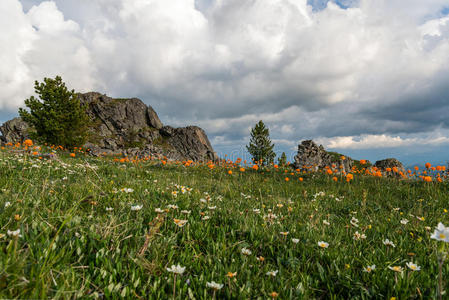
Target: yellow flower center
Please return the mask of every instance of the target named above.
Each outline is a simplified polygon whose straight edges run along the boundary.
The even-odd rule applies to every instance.
[[[444,239],[447,237],[442,233],[440,233],[439,237],[440,239]]]

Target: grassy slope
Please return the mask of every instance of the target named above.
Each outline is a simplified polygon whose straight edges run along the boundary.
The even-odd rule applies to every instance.
[[[331,181],[329,177],[317,174],[305,174],[303,183],[298,181],[299,175],[288,175],[290,182],[285,181],[286,174],[280,171],[261,172],[233,170],[232,176],[221,168],[165,166],[152,162],[137,164],[118,164],[105,159],[81,158],[64,158],[65,163],[12,156],[6,152],[0,152],[0,235],[19,228],[23,236],[17,239],[5,235],[0,240],[0,298],[45,298],[93,297],[168,298],[172,292],[174,276],[165,269],[175,263],[186,267],[185,273],[177,278],[177,298],[209,299],[213,292],[206,287],[206,282],[214,281],[226,284],[217,294],[218,298],[265,299],[275,290],[281,299],[338,298],[387,298],[394,296],[401,298],[435,297],[437,284],[436,241],[430,239],[430,230],[440,221],[448,223],[448,217],[443,209],[449,207],[446,183],[440,184],[400,181],[378,178],[356,177],[351,183]],[[405,271],[397,277],[387,266],[404,266],[411,259],[423,268],[418,272]],[[162,221],[157,221],[155,208],[166,208],[171,203],[180,207],[167,213]],[[146,241],[146,233],[153,227],[148,248],[142,256],[137,255]],[[278,218],[272,223],[263,219],[270,209]],[[182,228],[177,227],[172,218],[187,219],[188,223]],[[353,240],[354,231],[366,234],[366,240]],[[371,273],[363,272],[363,267],[374,264],[378,267]],[[386,238],[392,240],[397,247],[387,247],[381,242]],[[329,249],[319,249],[317,241],[328,241]],[[359,219],[359,228],[349,225],[352,217]],[[183,195],[178,184],[194,189]],[[136,204],[144,205],[140,211],[132,211],[129,207]],[[212,199],[206,204],[201,202],[207,191]],[[228,281],[227,272],[237,272],[236,278]],[[245,247],[253,252],[245,257],[240,250]],[[265,272],[279,270],[276,277],[267,276]],[[133,188],[133,193],[120,192],[121,188]],[[411,222],[402,226],[400,220],[406,218]],[[449,274],[449,269],[446,263],[442,274]],[[181,210],[192,210],[190,215],[181,214]],[[265,257],[264,263],[257,260],[258,256]],[[326,195],[314,197],[321,190]],[[209,220],[202,220],[203,215],[211,216]],[[295,245],[290,238],[300,239]],[[289,231],[286,238],[279,233]],[[324,225],[323,220],[329,221],[331,225]],[[175,198],[171,191],[179,191]],[[252,209],[260,209],[259,215]],[[426,218],[422,222],[416,216]],[[154,226],[160,226],[158,233]]]

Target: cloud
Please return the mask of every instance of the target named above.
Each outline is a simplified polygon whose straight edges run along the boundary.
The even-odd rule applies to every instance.
[[[22,0],[27,9],[22,8],[19,0],[1,0],[0,5],[0,56],[2,63],[0,67],[0,110],[16,110],[32,92],[33,81],[61,74],[70,87],[80,91],[97,90],[116,97],[139,97],[156,109],[164,122],[175,125],[200,124],[219,145],[237,144],[247,139],[251,126],[261,118],[268,124],[273,138],[281,142],[320,137],[327,139],[337,138],[335,143],[361,145],[382,136],[399,145],[406,145],[409,134],[431,133],[440,128],[449,128],[449,122],[444,118],[449,112],[449,18],[441,13],[448,0],[409,0],[406,5],[402,0],[318,1],[294,0],[174,0],[168,1],[146,0],[102,0],[88,1],[62,0],[48,1]]]
[[[433,136],[421,137],[405,138],[398,136],[392,136],[381,134],[383,135],[372,135],[350,136],[327,138],[321,138],[316,141],[331,149],[367,149],[390,148],[429,146],[437,146],[447,144],[449,144],[449,137],[445,136]]]

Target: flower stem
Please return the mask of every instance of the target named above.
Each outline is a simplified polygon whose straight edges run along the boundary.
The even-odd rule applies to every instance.
[[[175,299],[176,285],[176,272],[174,275],[173,291],[173,299]]]

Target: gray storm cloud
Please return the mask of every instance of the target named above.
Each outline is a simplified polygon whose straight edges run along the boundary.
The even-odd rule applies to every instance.
[[[364,135],[368,137],[432,132],[449,126],[441,113],[449,111],[448,87],[449,57],[449,18],[441,13],[448,0],[409,1],[385,0],[340,1],[347,9],[330,2],[298,0],[226,0],[207,1],[179,0],[164,1],[160,0],[130,1],[125,0],[63,1],[1,0],[0,5],[0,60],[4,62],[0,66],[0,108],[3,112],[16,110],[33,91],[33,81],[60,74],[69,85],[79,91],[97,90],[118,97],[136,96],[155,107],[164,121],[178,126],[196,122],[223,144],[241,140],[248,135],[250,126],[261,118],[267,121],[277,139],[291,141],[306,137],[338,138]]]

